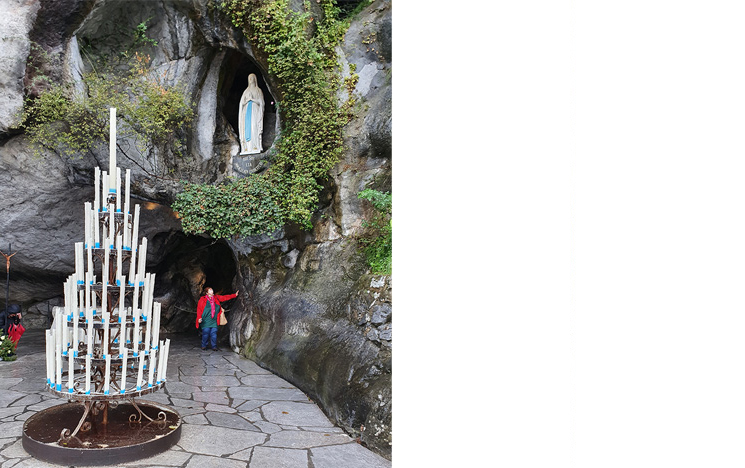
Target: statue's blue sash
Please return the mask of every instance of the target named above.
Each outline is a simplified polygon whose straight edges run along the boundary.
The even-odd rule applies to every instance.
[[[245,141],[251,141],[251,130],[252,124],[251,126],[252,114],[252,107],[253,101],[249,100],[247,104],[246,111],[244,127],[245,125]]]

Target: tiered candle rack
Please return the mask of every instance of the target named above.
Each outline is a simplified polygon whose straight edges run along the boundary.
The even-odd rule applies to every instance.
[[[159,404],[134,400],[164,387],[166,380],[170,340],[160,340],[160,303],[154,301],[155,274],[146,273],[147,237],[138,246],[140,205],[135,205],[134,214],[130,214],[130,169],[126,170],[123,198],[121,171],[116,165],[115,146],[111,144],[109,173],[95,168],[95,201],[85,203],[85,240],[75,244],[75,271],[64,284],[64,306],[53,308],[53,325],[46,333],[47,390],[71,402],[42,411],[28,419],[24,425],[23,444],[27,451],[38,458],[64,464],[118,463],[152,455],[176,443],[180,434],[180,416],[174,411]],[[115,109],[111,109],[111,142],[116,141]],[[132,407],[128,415],[121,411],[121,404]]]

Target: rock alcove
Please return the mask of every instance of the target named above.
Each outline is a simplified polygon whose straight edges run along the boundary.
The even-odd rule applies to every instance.
[[[159,262],[152,267],[158,278],[155,291],[156,299],[163,304],[162,325],[169,332],[196,332],[195,323],[197,301],[206,287],[212,287],[217,295],[231,294],[237,290],[234,281],[237,271],[237,266],[233,252],[224,242],[197,236],[186,235],[181,232],[157,234],[153,240],[153,245],[164,253]],[[218,338],[222,344],[228,343],[228,331],[220,329],[221,333]],[[228,302],[225,307],[229,310],[234,302]]]
[[[225,118],[235,133],[236,141],[239,137],[239,108],[241,97],[248,84],[248,76],[252,73],[256,75],[258,85],[264,95],[265,108],[263,124],[262,140],[264,153],[273,145],[277,134],[278,121],[275,97],[269,88],[261,70],[250,58],[235,51],[231,51],[226,54],[223,70],[225,69],[224,84],[221,88],[222,111]]]

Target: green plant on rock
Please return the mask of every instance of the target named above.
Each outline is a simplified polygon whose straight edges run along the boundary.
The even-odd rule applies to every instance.
[[[266,57],[269,72],[278,86],[278,106],[283,118],[282,134],[275,145],[276,151],[271,160],[272,164],[266,172],[211,189],[199,184],[186,184],[183,192],[177,196],[173,208],[181,215],[184,231],[188,233],[205,233],[213,237],[268,233],[292,221],[307,229],[312,228],[311,217],[317,207],[319,192],[330,168],[338,161],[343,151],[342,129],[349,119],[348,113],[342,111],[337,102],[337,92],[342,84],[338,69],[335,49],[350,24],[338,19],[339,10],[333,0],[316,0],[323,9],[322,19],[316,20],[310,13],[310,2],[304,2],[305,11],[298,13],[289,9],[289,0],[225,0],[218,6]],[[256,200],[244,200],[236,203],[231,194],[237,191]],[[213,219],[236,219],[215,229]],[[203,208],[188,205],[198,198]],[[265,198],[270,207],[257,210]],[[247,216],[248,220],[238,221],[239,216]]]
[[[392,195],[388,192],[383,192],[372,189],[366,189],[358,193],[358,199],[368,200],[376,210],[372,220],[363,222],[363,227],[369,228],[369,235],[360,238],[367,261],[372,273],[390,275],[392,271]]]
[[[50,84],[36,96],[27,95],[22,113],[20,126],[34,145],[37,153],[46,148],[68,156],[78,156],[101,144],[109,137],[109,107],[116,107],[119,121],[117,128],[118,141],[133,140],[139,153],[144,153],[150,146],[180,154],[185,145],[185,132],[193,121],[194,111],[190,100],[181,88],[165,86],[158,77],[149,71],[150,57],[143,49],[154,45],[155,41],[146,37],[146,23],[140,23],[133,33],[133,43],[117,56],[102,55],[95,59],[93,52],[84,48],[82,52],[93,70],[82,77],[85,93],[76,92],[71,86],[63,84]]]

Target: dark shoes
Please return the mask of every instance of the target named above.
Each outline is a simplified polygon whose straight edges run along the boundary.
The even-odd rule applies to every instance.
[[[219,348],[212,348],[213,351],[220,351]]]
[[[201,350],[205,351],[207,348],[206,347],[202,347]]]

